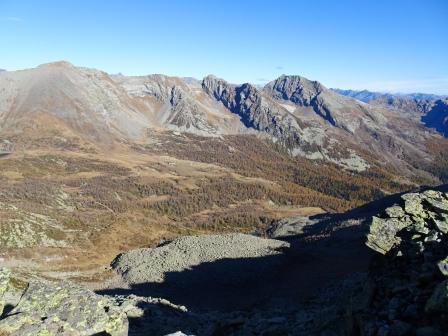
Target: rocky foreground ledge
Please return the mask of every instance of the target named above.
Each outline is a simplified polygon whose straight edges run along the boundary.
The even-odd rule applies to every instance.
[[[18,280],[5,269],[0,269],[0,335],[39,335],[43,336],[70,335],[166,335],[182,329],[173,335],[308,335],[331,336],[343,335],[378,336],[431,336],[448,335],[448,193],[430,190],[419,193],[409,193],[397,198],[396,204],[381,211],[377,215],[358,222],[368,230],[366,245],[377,253],[367,273],[354,275],[319,290],[319,294],[311,300],[298,301],[296,306],[290,304],[263,308],[255,306],[249,310],[194,312],[164,299],[150,297],[152,291],[168,281],[188,292],[192,280],[205,276],[225,289],[240,290],[240,283],[252,284],[253,277],[243,278],[240,273],[256,260],[248,274],[262,267],[260,275],[278,268],[284,276],[291,275],[292,267],[302,268],[300,262],[289,264],[291,255],[302,259],[300,244],[239,234],[187,237],[182,237],[153,249],[140,249],[123,254],[114,261],[113,266],[127,288],[123,293],[98,294],[77,285],[65,282],[54,283],[43,280],[34,280],[28,283]],[[309,221],[283,221],[275,228],[279,232],[296,232],[303,234],[305,226],[328,226],[315,220]],[[139,296],[132,292],[141,288],[141,283],[154,285],[142,287],[149,292]],[[223,267],[227,268],[226,277],[219,272]],[[334,228],[348,220],[343,218]],[[235,265],[241,267],[232,275]],[[180,284],[177,279],[189,280]],[[344,230],[352,230],[343,224]],[[268,295],[276,296],[275,290]],[[285,259],[287,267],[282,269]]]
[[[121,336],[128,335],[128,320],[126,314],[109,298],[97,295],[89,290],[71,283],[52,283],[41,280],[23,284],[12,276],[7,269],[0,269],[0,295],[2,299],[0,306],[2,314],[0,321],[0,331],[7,335],[43,335],[94,335],[100,333],[106,333],[113,336]]]
[[[367,245],[384,256],[378,258],[373,262],[369,276],[371,291],[370,302],[359,316],[362,326],[362,335],[406,335],[429,336],[448,335],[448,193],[429,190],[421,193],[409,193],[401,196],[401,201],[373,218],[371,222]]]

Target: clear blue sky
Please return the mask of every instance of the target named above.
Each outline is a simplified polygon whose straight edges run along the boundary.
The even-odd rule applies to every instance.
[[[298,74],[320,81],[330,87],[410,92],[418,91],[448,94],[448,0],[390,0],[352,1],[344,0],[282,1],[183,0],[133,1],[96,0],[58,1],[43,0],[37,1],[0,0],[0,68],[11,70],[33,67],[42,63],[64,59],[76,65],[99,68],[111,73],[138,74],[160,73],[201,78],[207,74],[212,73],[235,83],[248,82],[259,84],[283,74]]]

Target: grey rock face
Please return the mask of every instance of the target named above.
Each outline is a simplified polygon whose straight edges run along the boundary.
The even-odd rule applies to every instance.
[[[223,103],[228,109],[232,110],[236,108],[236,87],[230,84],[224,80],[216,77],[212,75],[208,75],[203,79],[202,83],[202,87],[207,94],[214,97],[217,100]]]
[[[315,112],[333,125],[336,125],[336,121],[334,116],[322,97],[320,96],[323,91],[327,89],[320,83],[316,81],[311,81],[299,76],[284,76],[284,75],[271,82],[265,86],[264,91],[270,93],[275,98],[290,101],[299,106],[308,106],[313,108]]]
[[[125,80],[123,85],[128,90],[129,94],[135,97],[153,97],[165,106],[160,110],[166,110],[161,116],[161,122],[166,125],[176,127],[184,131],[188,131],[193,133],[200,132],[207,134],[214,134],[217,130],[208,122],[205,114],[194,97],[188,86],[176,79],[161,75],[150,75],[152,76],[132,78],[128,84]]]
[[[271,92],[272,96],[279,99],[289,100],[299,105],[310,106],[312,102],[324,89],[323,85],[316,81],[311,81],[305,78],[298,76],[286,76],[284,75],[269,83],[265,86],[265,90]]]
[[[41,280],[30,282],[16,307],[0,319],[0,331],[7,334],[28,336],[37,335],[46,335],[50,336],[63,335],[70,335],[77,336],[104,333],[114,336],[123,336],[128,334],[128,321],[125,313],[117,307],[113,301],[105,297],[97,295],[86,289],[70,283],[52,283]]]
[[[301,136],[301,128],[296,118],[283,108],[262,94],[257,88],[250,84],[245,84],[238,86],[234,86],[221,79],[212,76],[208,76],[203,79],[202,85],[203,89],[209,96],[213,97],[234,113],[238,114],[246,127],[252,128],[266,133],[274,137],[289,148],[292,148],[302,143]]]
[[[337,128],[345,131],[351,134],[355,134],[358,130],[367,127],[372,127],[371,122],[378,123],[382,122],[380,113],[373,113],[367,108],[367,104],[363,104],[353,99],[342,96],[327,88],[317,81],[311,81],[305,78],[298,76],[286,76],[284,75],[269,83],[264,87],[263,91],[277,101],[289,102],[299,107],[309,107],[324,121]]]
[[[349,149],[337,140],[341,134],[352,133],[360,126],[362,118],[372,119],[370,115],[366,117],[364,109],[354,100],[347,102],[347,98],[338,95],[328,90],[318,82],[312,82],[298,76],[283,76],[267,85],[263,90],[259,90],[255,86],[248,84],[233,86],[213,76],[209,76],[204,79],[202,86],[205,92],[222,103],[227,108],[239,116],[246,127],[255,129],[269,135],[294,155],[300,155],[313,159],[321,159],[331,161],[341,166],[354,170],[363,171],[369,166],[364,159],[359,156],[355,150]],[[299,107],[311,107],[317,114],[302,118],[300,112],[294,113],[295,108],[291,103]],[[362,110],[361,117],[352,117],[347,108],[348,104],[354,104],[356,113]],[[339,133],[332,138],[323,130],[330,130]]]

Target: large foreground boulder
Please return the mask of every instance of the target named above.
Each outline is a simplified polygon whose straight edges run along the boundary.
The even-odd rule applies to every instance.
[[[106,297],[97,295],[89,290],[72,283],[65,282],[53,283],[41,280],[30,282],[22,295],[21,299],[15,307],[0,318],[0,334],[28,336],[37,335],[54,336],[58,335],[77,336],[101,334],[115,336],[123,336],[128,334],[128,322],[126,314],[116,306],[115,302]],[[0,293],[9,290],[3,285],[10,283],[9,272],[2,269],[0,279]]]
[[[373,218],[367,240],[367,245],[384,256],[378,257],[372,265],[369,277],[374,290],[371,302],[360,319],[362,335],[383,335],[387,336],[414,335],[448,335],[448,193],[429,190],[421,193],[411,193],[402,195],[400,204],[387,208],[384,212]]]

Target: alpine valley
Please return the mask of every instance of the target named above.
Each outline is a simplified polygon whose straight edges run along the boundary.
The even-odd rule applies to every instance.
[[[0,255],[0,278],[0,306],[7,302],[0,324],[0,335],[55,335],[153,335],[162,335],[179,330],[197,335],[404,335],[414,327],[447,330],[439,318],[447,305],[432,296],[429,310],[413,309],[419,318],[397,320],[396,314],[414,304],[390,269],[401,252],[413,266],[432,272],[437,268],[433,254],[423,261],[423,251],[446,251],[447,194],[448,172],[448,98],[421,94],[399,95],[326,88],[322,83],[296,75],[283,75],[261,87],[247,83],[233,84],[209,74],[201,80],[157,74],[141,76],[114,75],[60,61],[25,70],[0,72]],[[354,288],[366,282],[368,270],[371,282],[388,289],[385,297],[372,293],[376,301],[361,305],[376,318],[367,318],[347,303]],[[381,333],[383,309],[389,328],[407,329],[406,333]],[[380,266],[370,269],[373,251],[387,255]],[[446,291],[439,274],[432,275],[423,285],[441,283],[439,291]],[[71,305],[85,309],[77,317],[62,310]],[[400,264],[411,284],[419,282],[412,271]],[[430,299],[429,287],[413,287],[426,300]],[[386,311],[393,297],[398,297],[392,318]],[[79,332],[79,325],[89,325],[89,332]],[[421,243],[417,253],[415,240]]]

